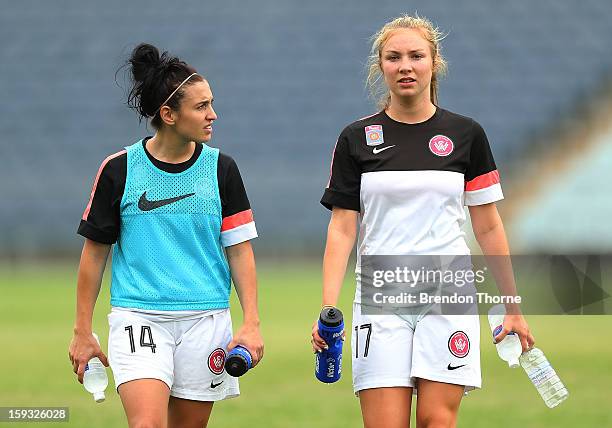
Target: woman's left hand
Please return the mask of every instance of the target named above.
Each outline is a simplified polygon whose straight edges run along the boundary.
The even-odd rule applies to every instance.
[[[498,343],[502,340],[511,332],[515,332],[519,337],[522,347],[522,351],[524,352],[532,348],[535,342],[535,340],[529,329],[529,327],[525,319],[522,314],[506,314],[504,318],[502,331],[494,338],[494,343]]]
[[[253,361],[252,362],[253,368],[262,360],[264,353],[264,345],[259,326],[254,324],[243,324],[234,336],[228,347],[228,352],[238,345],[245,347],[250,353]]]

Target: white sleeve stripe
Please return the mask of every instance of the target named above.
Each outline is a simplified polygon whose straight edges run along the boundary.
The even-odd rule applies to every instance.
[[[242,242],[253,239],[258,236],[254,221],[223,232],[221,232],[221,242],[224,247],[235,245]]]
[[[464,196],[465,196],[464,205],[469,206],[481,205],[498,201],[504,198],[501,185],[498,183],[485,188],[472,191],[465,191]]]

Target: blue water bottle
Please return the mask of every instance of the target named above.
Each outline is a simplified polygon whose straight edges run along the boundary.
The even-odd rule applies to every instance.
[[[239,377],[246,373],[250,369],[252,368],[252,357],[249,351],[245,347],[238,345],[229,352],[226,359],[225,364],[225,369],[228,374],[233,377]]]
[[[341,375],[341,366],[344,326],[342,313],[339,309],[332,307],[326,307],[321,311],[318,323],[318,334],[324,339],[329,348],[316,353],[315,370],[315,374],[318,380],[325,383],[332,383],[338,381]]]

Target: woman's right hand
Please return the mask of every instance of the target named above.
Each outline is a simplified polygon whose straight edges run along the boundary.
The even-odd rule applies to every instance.
[[[78,381],[82,384],[85,367],[91,358],[98,357],[103,364],[107,367],[109,366],[108,359],[101,349],[98,343],[91,332],[87,333],[83,333],[75,332],[69,347],[69,357],[72,364],[74,373],[76,373],[78,377]]]
[[[312,337],[311,342],[313,351],[316,353],[316,352],[320,352],[324,349],[328,349],[328,346],[324,339],[320,337],[318,330],[318,321],[315,321],[315,322],[312,329]]]

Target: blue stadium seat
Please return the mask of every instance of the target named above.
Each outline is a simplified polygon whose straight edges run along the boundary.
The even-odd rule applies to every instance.
[[[26,0],[4,4],[0,22],[0,92],[3,96],[0,127],[3,138],[0,153],[6,164],[0,171],[0,190],[20,199],[20,205],[3,206],[0,212],[0,251],[11,242],[19,241],[18,231],[34,229],[30,238],[39,249],[73,248],[81,242],[73,235],[99,164],[108,155],[152,132],[137,122],[136,114],[124,106],[124,91],[116,85],[114,73],[136,43],[147,40],[182,57],[202,71],[212,83],[220,116],[212,144],[233,155],[238,161],[248,187],[261,235],[260,247],[292,246],[323,230],[328,216],[317,203],[328,177],[330,154],[340,129],[353,120],[376,111],[364,90],[364,66],[369,50],[368,37],[392,16],[415,11],[434,20],[448,35],[443,48],[450,65],[448,77],[441,82],[441,106],[475,118],[485,127],[502,172],[506,162],[521,154],[533,133],[552,127],[575,109],[576,101],[593,96],[612,68],[609,42],[612,38],[612,3],[598,0],[582,0],[579,5],[555,0],[496,2],[486,0],[442,1],[421,5],[415,2],[385,1],[373,7],[371,1],[327,2],[316,0],[304,3],[264,0],[253,2],[187,0],[178,5],[157,0],[84,4],[68,0],[48,3]],[[40,196],[59,202],[43,220],[22,214],[40,210]]]

